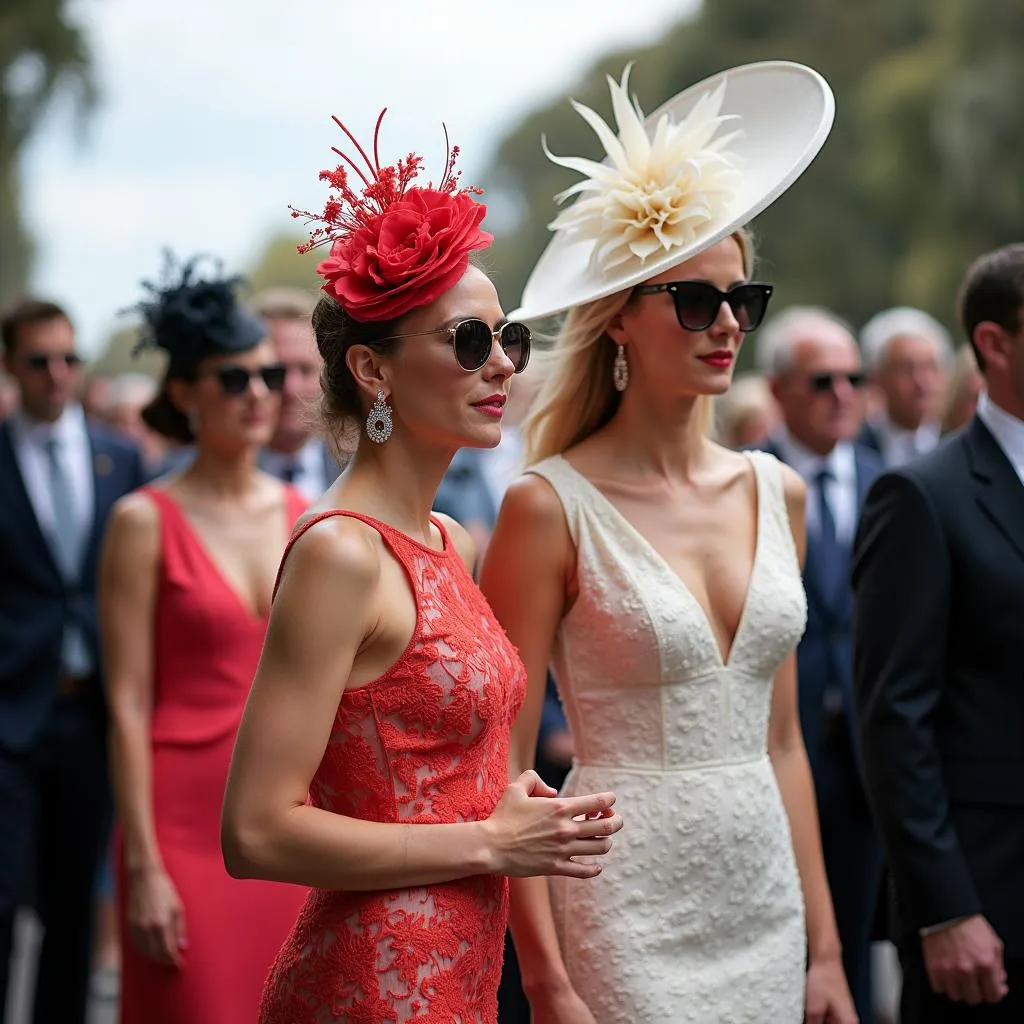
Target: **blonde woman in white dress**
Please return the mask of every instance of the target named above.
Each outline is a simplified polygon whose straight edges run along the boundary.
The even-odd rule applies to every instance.
[[[527,666],[529,692],[513,736],[512,772],[531,767],[547,667],[552,663],[575,742],[576,759],[562,795],[614,789],[625,824],[596,881],[515,879],[512,894],[512,929],[535,1024],[800,1024],[851,1024],[857,1020],[843,972],[832,905],[822,861],[813,788],[798,721],[794,650],[803,630],[804,487],[798,477],[768,455],[730,452],[705,437],[710,401],[729,387],[738,346],[764,315],[772,286],[751,281],[752,249],[743,225],[796,178],[816,154],[832,122],[831,92],[814,71],[774,62],[742,68],[688,90],[645,122],[622,85],[610,81],[619,134],[577,104],[609,152],[604,164],[552,157],[589,177],[573,190],[581,195],[552,225],[556,234],[526,287],[520,318],[568,310],[546,381],[524,430],[528,472],[506,496],[483,570],[482,587]],[[729,113],[741,135],[718,134]]]

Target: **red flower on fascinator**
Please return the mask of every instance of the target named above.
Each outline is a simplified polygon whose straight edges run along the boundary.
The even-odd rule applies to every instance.
[[[324,280],[323,290],[335,298],[352,318],[361,322],[390,320],[433,301],[456,284],[466,270],[470,251],[487,247],[494,238],[479,228],[487,207],[471,198],[483,192],[475,187],[458,188],[460,173],[454,170],[459,148],[448,146],[444,174],[439,185],[412,186],[422,166],[422,158],[413,152],[393,165],[380,166],[377,142],[386,107],[377,118],[372,161],[340,119],[332,118],[356,148],[369,173],[338,148],[331,148],[346,163],[320,173],[320,179],[329,183],[332,191],[321,215],[290,208],[294,217],[318,224],[300,253],[330,243],[330,255],[318,265],[317,272]],[[350,167],[364,184],[358,193],[349,182]]]

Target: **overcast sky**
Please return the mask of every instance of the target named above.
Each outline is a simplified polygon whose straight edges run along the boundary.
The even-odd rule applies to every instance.
[[[442,120],[463,151],[464,179],[473,182],[503,134],[537,103],[567,94],[593,60],[608,50],[646,45],[696,6],[696,0],[518,0],[509,3],[457,0],[290,0],[185,0],[164,4],[140,0],[79,0],[73,9],[92,45],[103,100],[83,142],[76,139],[66,110],[56,110],[39,131],[25,158],[26,220],[39,246],[33,286],[68,306],[79,327],[83,351],[91,352],[107,338],[117,310],[139,298],[138,279],[158,273],[164,245],[183,255],[201,251],[221,255],[231,271],[248,266],[271,234],[290,228],[287,204],[316,209],[326,195],[316,173],[334,160],[329,150],[340,134],[329,119],[335,113],[364,141],[381,107],[388,106],[380,157],[388,162],[412,149],[425,155],[428,173],[443,164]]]

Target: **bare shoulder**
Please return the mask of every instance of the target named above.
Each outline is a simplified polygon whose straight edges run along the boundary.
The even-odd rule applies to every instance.
[[[564,509],[561,500],[552,485],[540,474],[526,473],[513,482],[507,490],[500,510],[499,519],[518,528],[550,536],[568,535]]]
[[[282,572],[282,584],[287,580],[294,585],[301,580],[303,585],[314,579],[332,582],[344,589],[373,587],[380,578],[382,559],[382,544],[379,534],[371,527],[359,520],[346,516],[331,516],[309,526],[292,544]]]
[[[144,542],[149,539],[155,542],[159,535],[160,514],[155,502],[143,491],[135,491],[123,496],[115,502],[109,515],[107,529],[108,537],[114,537],[120,540],[130,540],[136,543]]]
[[[799,512],[801,519],[804,515],[806,496],[806,484],[800,475],[791,467],[779,461],[780,470],[783,484],[783,489],[787,507],[792,518],[794,512]]]
[[[472,573],[477,557],[477,545],[469,531],[456,520],[445,513],[435,511],[431,513],[433,517],[443,524],[451,542],[462,560]]]

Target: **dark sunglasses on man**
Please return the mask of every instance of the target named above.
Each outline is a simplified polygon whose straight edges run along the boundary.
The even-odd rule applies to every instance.
[[[823,393],[833,390],[840,381],[846,381],[851,388],[858,389],[864,385],[866,378],[864,372],[854,371],[853,372],[817,373],[808,376],[809,385],[811,390],[816,393]]]
[[[763,321],[774,285],[758,282],[748,282],[735,285],[723,292],[708,282],[690,280],[637,286],[633,292],[642,295],[668,292],[673,300],[678,323],[686,330],[694,332],[708,330],[718,317],[723,302],[728,305],[742,332],[748,332],[757,328]]]
[[[452,326],[417,332],[395,335],[380,340],[391,340],[447,333],[452,337],[455,357],[460,366],[470,373],[483,367],[490,357],[496,339],[513,365],[515,373],[521,373],[527,366],[531,352],[532,336],[530,329],[523,323],[508,321],[493,329],[481,319],[469,318]]]
[[[53,363],[62,363],[69,369],[75,369],[83,363],[81,357],[74,353],[49,354],[45,353],[34,353],[24,357],[24,365],[34,371],[44,371],[49,369]]]
[[[280,392],[284,386],[287,368],[282,364],[269,364],[254,370],[239,365],[224,365],[214,368],[209,375],[217,378],[224,395],[233,397],[242,395],[249,389],[251,381],[254,377],[260,377],[269,392]]]

